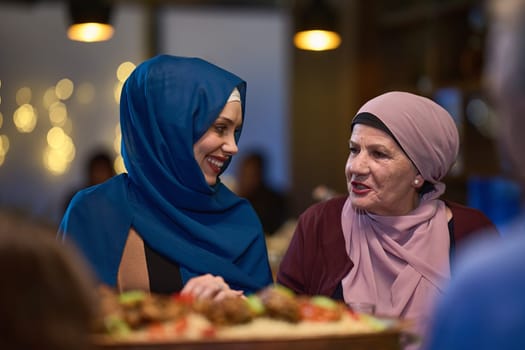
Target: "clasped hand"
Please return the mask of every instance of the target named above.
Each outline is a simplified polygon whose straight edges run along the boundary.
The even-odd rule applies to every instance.
[[[231,289],[222,277],[209,274],[205,274],[197,277],[192,278],[189,280],[181,291],[181,294],[189,294],[198,299],[205,298],[210,298],[216,300],[221,300],[227,297],[243,297],[243,291]]]

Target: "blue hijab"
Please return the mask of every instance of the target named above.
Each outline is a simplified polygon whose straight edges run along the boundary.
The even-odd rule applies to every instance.
[[[258,217],[249,203],[232,192],[218,180],[215,186],[208,185],[201,170],[194,157],[193,146],[215,121],[234,88],[240,91],[244,121],[246,83],[236,76],[199,58],[189,58],[161,55],[141,63],[125,82],[121,96],[120,117],[122,136],[122,153],[128,173],[117,176],[104,183],[79,192],[72,200],[60,225],[59,234],[64,238],[71,238],[85,255],[102,281],[115,286],[120,261],[129,230],[132,225],[147,244],[161,254],[179,264],[184,284],[190,278],[207,273],[222,276],[232,288],[252,293],[272,283],[263,231]],[[234,135],[238,142],[241,129]]]

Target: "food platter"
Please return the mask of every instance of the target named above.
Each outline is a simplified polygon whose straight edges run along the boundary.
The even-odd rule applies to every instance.
[[[357,333],[316,335],[294,332],[287,336],[282,330],[269,329],[266,335],[261,333],[251,338],[227,339],[214,338],[210,339],[178,339],[174,340],[158,339],[137,340],[133,341],[121,339],[117,341],[103,337],[95,338],[96,350],[325,350],[340,349],[363,350],[400,350],[407,339],[407,325],[399,320],[387,318],[377,318],[389,326],[380,331]]]
[[[280,286],[272,286],[245,298],[229,298],[218,301],[196,299],[181,295],[163,296],[134,291],[118,294],[107,288],[101,290],[101,312],[93,338],[96,350],[296,350],[326,350],[330,349],[375,350],[402,350],[408,325],[397,319],[368,315],[347,308],[344,303],[338,302],[323,296],[297,296]]]

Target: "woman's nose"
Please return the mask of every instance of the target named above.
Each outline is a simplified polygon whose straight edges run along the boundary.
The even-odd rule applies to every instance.
[[[366,173],[368,170],[368,166],[367,164],[366,157],[361,154],[355,155],[351,154],[348,158],[346,166],[346,169],[347,173],[360,174]]]
[[[238,147],[234,136],[230,136],[223,144],[221,148],[223,149],[221,150],[229,155],[235,155],[238,151]]]

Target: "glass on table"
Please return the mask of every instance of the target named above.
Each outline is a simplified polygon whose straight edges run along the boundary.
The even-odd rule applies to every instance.
[[[363,302],[346,302],[347,306],[352,310],[357,313],[360,313],[372,315],[375,314],[375,304],[371,303]]]

